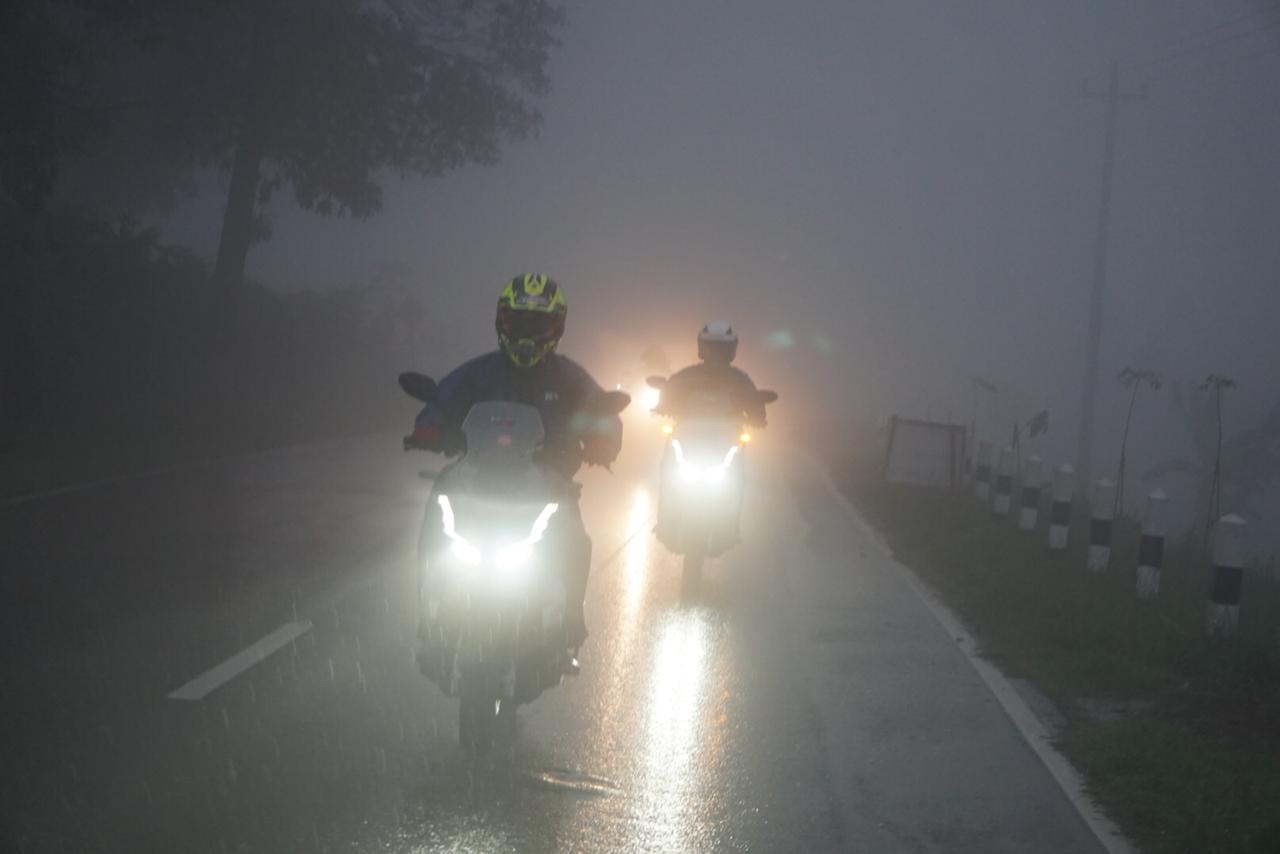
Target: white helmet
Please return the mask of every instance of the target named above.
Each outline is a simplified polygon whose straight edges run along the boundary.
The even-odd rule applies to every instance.
[[[729,321],[710,321],[704,325],[698,336],[698,354],[701,361],[729,365],[735,357],[738,344],[738,337]]]

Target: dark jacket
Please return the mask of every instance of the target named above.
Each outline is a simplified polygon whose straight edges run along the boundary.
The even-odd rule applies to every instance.
[[[740,419],[754,426],[762,426],[765,422],[765,404],[760,400],[757,387],[746,373],[731,365],[719,365],[704,362],[684,368],[669,378],[661,391],[660,401],[656,411],[679,419],[695,412]]]
[[[617,455],[621,441],[621,421],[615,416],[604,418],[583,416],[582,405],[591,397],[603,391],[585,369],[567,357],[552,353],[532,368],[517,368],[501,351],[494,351],[464,363],[438,382],[438,403],[427,404],[418,415],[413,433],[405,439],[405,446],[449,453],[462,452],[461,425],[472,405],[485,401],[505,401],[531,405],[539,410],[546,435],[545,448],[548,461],[558,470],[570,477],[583,459],[596,464],[607,464]]]

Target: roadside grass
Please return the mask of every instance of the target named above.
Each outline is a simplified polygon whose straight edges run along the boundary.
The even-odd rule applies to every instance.
[[[1085,570],[1088,508],[1075,506],[1069,548],[1059,553],[1047,551],[1047,506],[1035,533],[1019,531],[1014,517],[997,518],[972,497],[882,484],[875,478],[845,477],[848,492],[870,522],[882,532],[897,557],[927,581],[976,633],[985,655],[1011,674],[1027,679],[1054,701],[1067,719],[1059,745],[1085,775],[1092,793],[1143,850],[1153,852],[1280,852],[1280,584],[1257,568],[1246,571],[1238,634],[1229,640],[1208,638],[1204,626],[1211,568],[1195,543],[1167,543],[1159,598],[1142,602],[1135,596],[1138,526],[1132,518],[1116,521],[1110,569],[1098,574]]]

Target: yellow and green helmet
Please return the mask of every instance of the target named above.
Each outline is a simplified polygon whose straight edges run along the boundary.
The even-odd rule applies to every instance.
[[[545,274],[527,273],[516,276],[507,282],[499,297],[495,324],[501,350],[517,367],[526,368],[534,366],[555,350],[564,332],[567,313],[567,299],[560,285]]]

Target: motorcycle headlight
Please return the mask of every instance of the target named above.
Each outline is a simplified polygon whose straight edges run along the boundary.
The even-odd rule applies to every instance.
[[[530,559],[533,551],[531,547],[522,541],[515,543],[500,550],[495,556],[495,564],[499,570],[506,572],[522,568]]]
[[[677,467],[683,480],[690,482],[701,482],[715,485],[723,482],[735,456],[740,448],[736,445],[730,446],[724,457],[719,463],[709,466],[700,466],[690,462],[686,459],[681,443],[677,440],[673,440],[672,445]]]
[[[479,565],[484,557],[479,549],[456,532],[455,517],[448,495],[441,494],[437,499],[442,512],[442,525],[445,536],[450,541],[452,554],[460,562],[466,565]]]
[[[500,571],[512,571],[524,567],[533,555],[533,546],[542,540],[551,518],[558,510],[558,503],[547,503],[535,520],[528,536],[499,550],[495,556],[495,564]]]
[[[530,561],[536,544],[541,541],[549,525],[550,519],[558,510],[558,503],[547,503],[534,521],[527,536],[497,550],[492,556],[492,564],[501,572],[509,572],[521,569]],[[485,559],[484,552],[457,532],[455,515],[447,495],[440,495],[438,501],[441,508],[443,532],[450,543],[451,554],[461,563],[470,566],[480,565]]]

